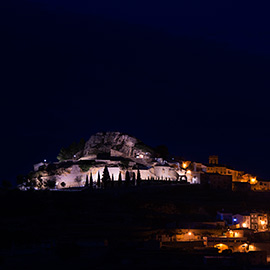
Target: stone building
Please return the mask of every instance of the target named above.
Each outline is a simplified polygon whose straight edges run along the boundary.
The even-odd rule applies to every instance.
[[[241,176],[245,173],[243,171],[239,171],[229,167],[225,165],[222,165],[218,163],[218,156],[209,156],[209,163],[207,166],[207,173],[219,174],[224,175],[231,175],[232,177],[232,181],[239,181],[241,180]]]

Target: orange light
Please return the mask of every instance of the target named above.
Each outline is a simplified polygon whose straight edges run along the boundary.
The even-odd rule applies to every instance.
[[[256,177],[254,177],[250,179],[250,183],[252,184],[256,184],[257,182]]]

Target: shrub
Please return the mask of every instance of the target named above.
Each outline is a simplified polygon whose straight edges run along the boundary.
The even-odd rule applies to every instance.
[[[80,168],[82,171],[82,172],[86,172],[90,170],[89,169],[93,166],[93,161],[79,161],[78,164]]]

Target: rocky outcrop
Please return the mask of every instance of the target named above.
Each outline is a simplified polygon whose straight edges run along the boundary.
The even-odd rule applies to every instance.
[[[85,144],[83,152],[83,156],[88,156],[92,154],[105,153],[111,153],[111,149],[121,153],[126,156],[131,157],[135,157],[138,155],[150,156],[149,155],[153,154],[153,150],[149,147],[145,145],[139,140],[132,136],[123,133],[117,132],[100,132],[90,137],[90,138]]]

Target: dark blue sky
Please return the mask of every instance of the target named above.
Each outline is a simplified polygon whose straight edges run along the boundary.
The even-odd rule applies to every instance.
[[[260,1],[256,2],[252,1],[201,1],[197,0],[189,1],[120,1],[59,1],[31,0],[34,2],[40,2],[50,9],[54,6],[61,10],[71,10],[74,12],[100,16],[111,19],[143,26],[150,26],[156,29],[162,29],[167,32],[183,36],[200,37],[220,42],[241,50],[247,50],[253,53],[265,53],[269,54],[269,19],[268,15],[269,5],[269,1]]]
[[[218,154],[221,161],[264,178],[270,179],[268,167],[270,146],[269,109],[269,21],[267,0],[250,3],[239,1],[187,1],[99,1],[95,3],[83,1],[41,1],[12,0],[1,4],[1,38],[3,47],[1,88],[3,92],[1,109],[2,121],[2,178],[13,180],[17,174],[32,170],[32,164],[44,159],[54,161],[60,148],[82,137],[86,139],[97,131],[118,130],[129,133],[151,145],[166,144],[172,153],[194,160],[206,162],[209,154]]]

